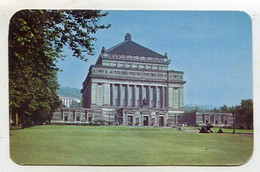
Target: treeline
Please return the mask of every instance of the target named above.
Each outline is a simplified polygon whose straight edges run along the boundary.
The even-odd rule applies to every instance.
[[[63,47],[69,47],[72,51],[74,56],[87,62],[87,58],[83,54],[94,55],[93,42],[97,39],[93,36],[98,30],[108,28],[110,25],[97,24],[100,19],[108,14],[97,10],[23,10],[18,12],[11,18],[9,28],[9,40],[8,44],[9,48],[9,109],[10,125],[20,125],[24,127],[36,124],[41,124],[51,119],[51,115],[54,110],[61,105],[57,92],[59,85],[57,81],[57,73],[60,69],[57,68],[56,63],[58,59],[64,59],[62,53]]]
[[[216,112],[224,112],[231,113],[235,115],[235,123],[236,127],[242,128],[253,129],[253,100],[251,99],[244,99],[246,100],[241,100],[241,101],[240,105],[234,106],[229,107],[225,105],[222,106],[218,109],[214,109],[211,111]]]

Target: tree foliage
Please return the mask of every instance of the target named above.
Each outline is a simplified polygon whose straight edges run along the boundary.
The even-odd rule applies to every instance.
[[[248,99],[246,100],[241,100],[241,104],[237,107],[236,112],[238,116],[237,115],[238,121],[240,117],[240,119],[244,119],[243,122],[245,125],[247,129],[252,129],[253,127],[253,103],[252,99]]]
[[[253,127],[253,100],[251,99],[244,99],[246,100],[241,100],[241,101],[240,105],[234,106],[229,107],[226,105],[221,106],[219,109],[214,109],[211,111],[215,112],[230,113],[235,114],[235,123],[237,127],[241,127],[249,129],[252,129]]]
[[[93,36],[98,30],[107,28],[110,26],[97,23],[102,18],[108,14],[97,10],[23,10],[16,13],[10,20],[9,35],[9,100],[11,120],[14,116],[19,118],[22,124],[27,122],[28,120],[41,122],[47,119],[48,115],[56,108],[61,105],[57,92],[58,87],[57,74],[58,69],[56,63],[59,58],[63,58],[62,51],[64,47],[70,47],[75,57],[87,61],[85,54],[92,55],[94,54],[93,42],[97,39]]]

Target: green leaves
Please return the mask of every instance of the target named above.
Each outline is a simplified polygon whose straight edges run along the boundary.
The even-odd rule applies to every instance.
[[[109,28],[109,25],[99,25],[100,18],[107,15],[107,13],[102,13],[98,10],[23,10],[16,13],[10,20],[9,33],[9,77],[10,111],[14,112],[18,111],[22,114],[29,113],[41,116],[45,113],[49,113],[54,109],[58,107],[61,103],[57,94],[58,85],[57,78],[57,73],[58,69],[55,63],[60,58],[62,58],[63,46],[70,46],[74,56],[86,61],[87,59],[85,55],[94,55],[94,50],[93,43],[96,39],[93,35],[100,29]]]

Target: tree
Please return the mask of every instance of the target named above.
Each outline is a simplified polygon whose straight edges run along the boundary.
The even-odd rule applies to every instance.
[[[241,117],[239,118],[244,118],[244,121],[247,129],[252,129],[253,127],[253,100],[251,99],[247,99],[245,100],[241,100],[241,104],[237,107],[237,112],[238,118]]]
[[[241,100],[241,101],[240,105],[229,107],[228,107],[225,105],[224,105],[220,108],[221,110],[221,112],[226,112],[230,113],[235,114],[235,125],[238,127],[246,127],[248,129],[252,129],[253,127],[253,103],[252,99],[248,99],[244,100]]]
[[[74,100],[72,100],[72,103],[70,107],[73,108],[78,108],[82,107],[82,105],[81,101],[79,102],[78,102]]]
[[[35,122],[42,123],[54,109],[61,105],[57,92],[58,87],[57,76],[57,71],[59,70],[55,64],[59,58],[63,58],[62,51],[65,46],[70,47],[74,56],[83,60],[88,61],[84,54],[93,55],[94,53],[93,43],[96,39],[93,35],[100,29],[108,28],[110,25],[97,24],[101,18],[108,14],[97,10],[23,10],[16,13],[10,20],[9,35],[9,102],[11,119],[18,124],[26,125]]]
[[[226,105],[222,105],[224,106],[220,107],[220,111],[224,113],[228,113],[230,110],[228,106]]]

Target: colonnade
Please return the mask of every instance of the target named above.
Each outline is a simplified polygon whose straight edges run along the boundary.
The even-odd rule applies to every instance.
[[[140,85],[120,84],[110,84],[110,105],[112,106],[133,107],[140,107],[161,108],[166,108],[167,104],[167,88],[164,86],[160,86]]]

